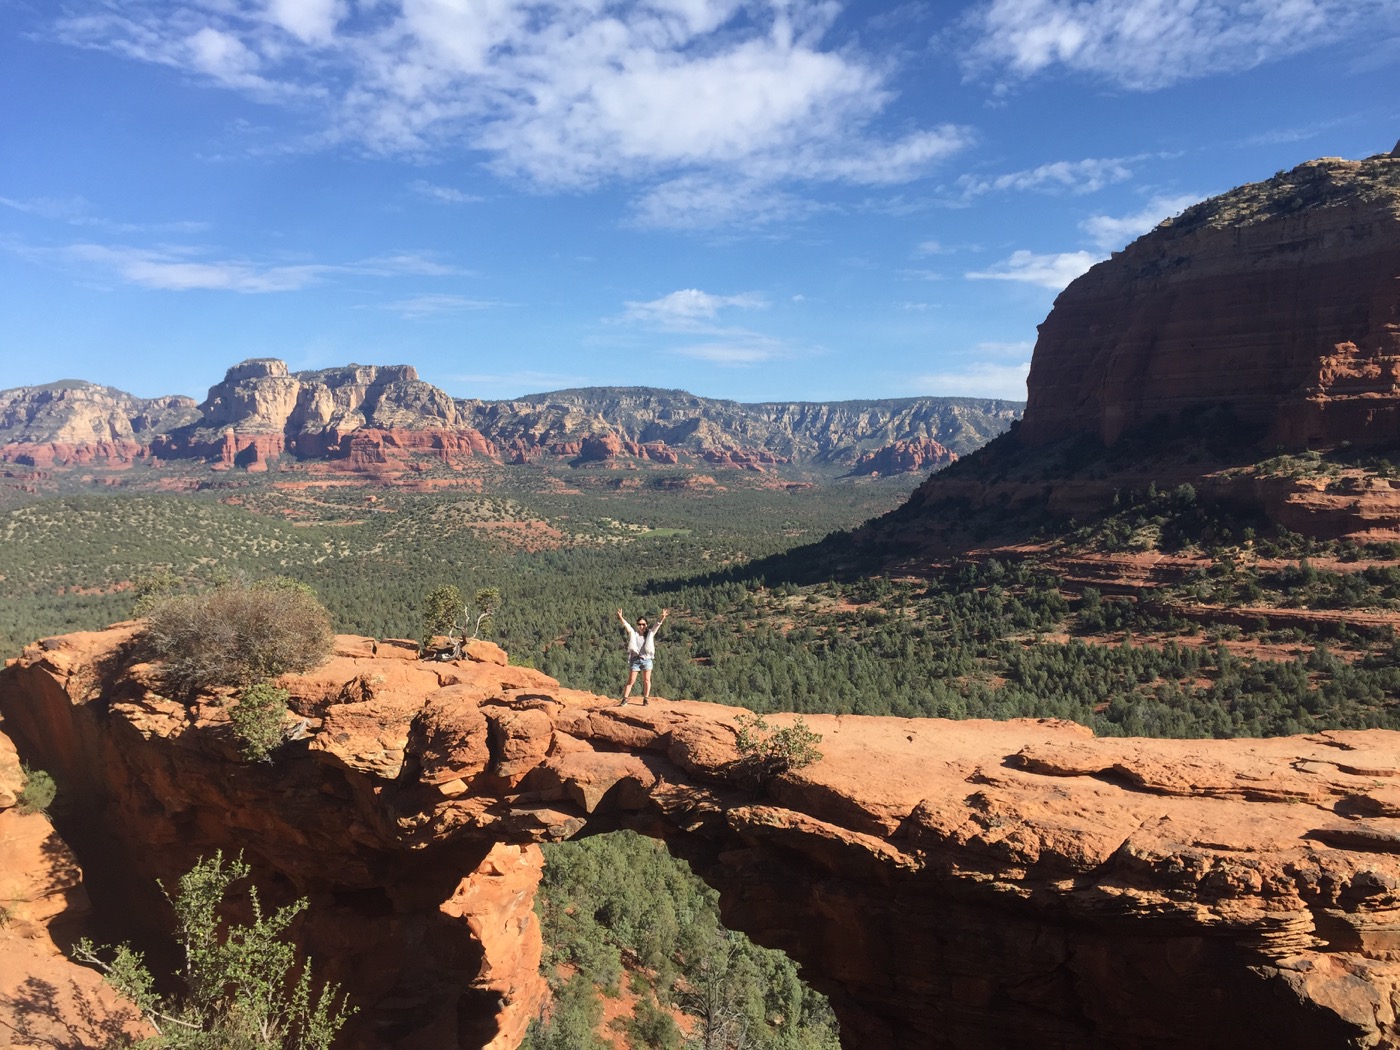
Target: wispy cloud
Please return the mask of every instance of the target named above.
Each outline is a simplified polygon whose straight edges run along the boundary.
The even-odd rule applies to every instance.
[[[246,294],[261,294],[299,291],[336,276],[366,276],[379,278],[469,276],[471,272],[442,264],[426,254],[400,253],[347,263],[277,262],[236,257],[219,258],[214,250],[197,246],[165,244],[153,246],[114,245],[85,242],[56,247],[37,247],[10,239],[3,246],[17,255],[93,273],[139,287],[168,291],[222,291]]]
[[[1124,216],[1093,215],[1079,224],[1097,247],[1104,251],[1116,250],[1136,238],[1150,231],[1166,219],[1176,215],[1203,198],[1195,193],[1171,196],[1157,196],[1152,198],[1137,212]]]
[[[723,366],[746,366],[810,353],[787,340],[779,339],[727,321],[726,315],[738,311],[752,312],[767,309],[770,304],[766,297],[756,292],[719,295],[692,288],[679,290],[653,300],[626,302],[619,322],[650,330],[659,337],[673,337],[678,334],[701,339],[669,346],[669,352]]]
[[[411,190],[420,195],[442,203],[453,204],[479,203],[484,201],[486,197],[467,193],[454,187],[438,185],[419,179],[410,184]]]
[[[1123,158],[1089,158],[1076,161],[1059,161],[1047,163],[1034,168],[994,176],[964,175],[956,181],[964,195],[970,198],[994,192],[1017,192],[1030,191],[1084,194],[1096,192],[1111,184],[1123,182],[1133,177],[1132,164],[1145,159],[1145,154]]]
[[[698,359],[722,366],[740,366],[756,364],[794,356],[794,350],[789,346],[778,341],[764,340],[765,341],[743,343],[717,342],[677,347],[674,352],[680,355]]]
[[[383,304],[383,309],[396,312],[406,319],[414,320],[447,314],[493,309],[503,304],[494,301],[474,299],[450,294],[424,294],[394,301]]]
[[[630,224],[639,228],[662,230],[705,230],[743,225],[749,228],[760,228],[799,221],[821,210],[821,205],[767,182],[754,179],[733,180],[706,174],[690,174],[665,181],[642,192],[633,203]]]
[[[1102,79],[1131,90],[1155,90],[1186,80],[1214,74],[1246,70],[1329,42],[1355,36],[1369,38],[1384,27],[1400,25],[1400,12],[1392,0],[988,0],[977,5],[962,21],[968,39],[962,51],[969,75],[996,78],[1005,86],[1057,67]]]
[[[1005,363],[982,361],[969,362],[962,368],[917,376],[910,381],[910,388],[914,393],[935,396],[958,396],[992,398],[1024,401],[1026,397],[1026,380],[1030,365],[1028,352],[1023,360],[1013,363]]]
[[[194,221],[180,221],[153,223],[138,223],[117,221],[94,214],[94,206],[85,198],[79,196],[67,198],[38,197],[21,200],[0,196],[0,206],[42,219],[59,222],[74,226],[98,229],[111,233],[152,233],[167,234],[198,233],[209,229],[209,223]]]
[[[1058,291],[1062,289],[1096,263],[1101,257],[1087,251],[1050,254],[1040,254],[1025,250],[1016,250],[1009,258],[987,270],[966,273],[965,277],[971,279],[1004,280],[1028,283]]]
[[[61,42],[184,70],[192,77],[266,101],[296,102],[299,113],[319,119],[308,145],[356,144],[373,154],[422,156],[480,150],[495,173],[547,190],[580,190],[619,180],[642,187],[634,220],[643,225],[693,228],[715,223],[772,222],[776,214],[801,212],[780,185],[894,186],[920,177],[973,142],[969,128],[944,123],[886,134],[877,125],[896,99],[889,56],[863,53],[851,41],[827,42],[839,8],[828,0],[794,0],[769,6],[733,0],[628,0],[615,4],[551,0],[374,0],[123,0],[71,0],[52,24],[52,35]],[[453,203],[457,191],[425,182],[414,190]],[[717,181],[749,186],[725,197]]]
[[[78,265],[88,265],[107,272],[127,283],[147,288],[171,291],[214,290],[251,294],[296,291],[318,282],[328,271],[328,267],[308,264],[267,266],[241,260],[203,261],[189,257],[177,249],[156,249],[113,247],[89,243],[69,246],[58,253],[60,257]]]
[[[683,289],[654,300],[644,302],[630,301],[624,304],[623,320],[653,325],[673,331],[713,330],[721,310],[734,308],[750,310],[765,308],[768,304],[764,297],[753,292],[726,296],[710,294],[697,289]]]

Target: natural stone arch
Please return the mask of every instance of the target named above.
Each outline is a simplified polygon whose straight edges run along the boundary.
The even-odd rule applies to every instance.
[[[718,891],[726,924],[796,958],[810,982],[833,1000],[847,1047],[1146,1047],[1180,1045],[1395,1046],[1397,907],[1396,802],[1387,784],[1400,764],[1400,734],[1378,731],[1259,741],[1096,740],[1080,727],[1052,721],[974,722],[811,716],[826,757],[810,769],[772,781],[758,797],[732,781],[734,709],[686,702],[619,709],[481,649],[475,661],[420,663],[407,648],[342,637],[335,659],[314,674],[284,680],[313,731],[309,742],[288,745],[272,765],[250,766],[236,756],[219,707],[163,698],[153,668],[132,663],[130,626],[41,642],[0,676],[0,713],[25,758],[57,775],[87,818],[69,822],[89,874],[134,886],[178,874],[203,852],[247,849],[271,897],[309,895],[312,905],[299,936],[362,1003],[356,1047],[513,1047],[540,1002],[539,941],[530,906],[539,871],[537,842],[621,826],[660,837]]]

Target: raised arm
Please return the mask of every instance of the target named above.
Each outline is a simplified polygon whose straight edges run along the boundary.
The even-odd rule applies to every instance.
[[[663,609],[659,620],[653,629],[653,635],[657,632],[665,622],[669,615],[669,609]]]

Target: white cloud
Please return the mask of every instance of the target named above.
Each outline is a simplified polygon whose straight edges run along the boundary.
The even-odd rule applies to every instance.
[[[985,271],[965,273],[965,277],[973,279],[1007,280],[1029,283],[1059,291],[1102,258],[1086,251],[1052,254],[1040,254],[1018,249],[1006,260]]]
[[[502,304],[487,300],[479,300],[451,294],[425,294],[395,301],[384,304],[383,309],[397,312],[404,318],[413,320],[445,314],[492,309]]]
[[[305,43],[327,42],[332,38],[337,23],[345,14],[345,4],[340,0],[268,0],[267,13],[273,22]]]
[[[884,133],[877,126],[895,99],[890,59],[825,42],[839,9],[829,0],[794,0],[772,5],[726,0],[377,0],[352,5],[343,0],[122,0],[72,0],[53,24],[59,41],[173,67],[264,100],[296,99],[301,113],[320,114],[315,145],[357,143],[372,153],[424,156],[440,152],[482,151],[495,172],[547,189],[586,189],[615,180],[662,183],[637,205],[637,221],[644,225],[694,228],[712,222],[770,221],[802,210],[775,187],[782,183],[884,186],[916,179],[972,142],[970,130],[949,124]],[[750,184],[744,193],[720,195],[715,183]]]
[[[1247,69],[1339,39],[1362,34],[1372,36],[1380,26],[1400,24],[1400,13],[1392,0],[988,0],[977,5],[962,22],[972,38],[963,56],[970,74],[1000,77],[1004,83],[1025,79],[1055,67],[1100,78],[1132,90],[1156,90],[1187,79]]]
[[[20,200],[0,197],[0,205],[35,217],[82,227],[91,227],[114,233],[198,233],[209,229],[209,223],[194,221],[177,221],[146,224],[114,221],[92,214],[92,205],[84,197],[60,198],[43,197]]]
[[[678,230],[699,230],[743,224],[751,228],[798,221],[818,209],[816,204],[766,183],[754,180],[728,180],[707,175],[687,175],[660,183],[641,194],[633,205],[632,224],[643,229]]]
[[[454,187],[438,185],[422,180],[415,180],[409,187],[417,194],[443,203],[456,204],[478,203],[483,202],[486,198],[477,195],[469,194]]]
[[[721,309],[736,308],[752,310],[766,307],[769,303],[757,293],[744,293],[728,296],[718,296],[695,289],[682,289],[655,300],[643,302],[629,301],[624,304],[623,320],[654,325],[669,330],[712,330]]]
[[[1203,198],[1193,194],[1172,196],[1158,196],[1151,199],[1137,212],[1121,217],[1094,215],[1080,223],[1081,228],[1088,234],[1096,246],[1105,251],[1115,250],[1151,230],[1168,218],[1176,215]]]
[[[140,287],[170,291],[208,290],[255,294],[297,291],[336,276],[352,275],[384,278],[409,277],[470,276],[469,272],[441,264],[432,258],[412,253],[402,253],[347,263],[273,263],[244,259],[211,259],[206,249],[175,245],[148,247],[79,243],[57,248],[35,248],[11,241],[5,246],[20,255],[102,273]]]
[[[995,176],[964,175],[957,181],[965,196],[972,197],[994,192],[1038,190],[1037,191],[1067,191],[1078,194],[1094,193],[1109,185],[1125,181],[1132,177],[1134,171],[1127,165],[1143,159],[1141,155],[1127,158],[1092,158],[1076,161],[1057,161],[1026,170]]]
[[[776,343],[768,344],[715,342],[675,348],[675,353],[724,366],[744,366],[792,356],[790,349]]]
[[[953,252],[953,249],[942,244],[936,240],[929,240],[920,243],[916,248],[916,254],[923,256],[949,254]]]
[[[1030,365],[1029,358],[1013,364],[1002,364],[987,362],[974,362],[959,370],[925,374],[914,378],[909,385],[915,393],[933,396],[957,396],[991,398],[1024,401],[1026,397],[1026,380]]]
[[[261,293],[295,291],[317,282],[327,271],[327,267],[314,265],[260,266],[240,260],[208,262],[187,258],[178,250],[113,247],[94,244],[76,244],[64,250],[61,254],[72,262],[92,265],[111,272],[126,282],[147,288],[176,291],[199,290],[218,290],[245,293]]]
[[[439,277],[456,277],[479,276],[474,272],[439,262],[432,253],[398,252],[392,254],[372,257],[356,263],[335,267],[344,271],[375,276],[409,275]]]

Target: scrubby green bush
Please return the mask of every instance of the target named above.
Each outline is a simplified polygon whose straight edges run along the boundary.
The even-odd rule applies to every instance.
[[[45,812],[55,799],[57,792],[57,786],[52,776],[44,770],[31,769],[26,765],[21,765],[25,779],[24,785],[18,794],[18,807],[21,813],[29,814],[39,812]]]
[[[284,739],[284,724],[289,695],[286,690],[267,683],[257,683],[245,689],[230,713],[230,721],[240,742],[242,753],[251,761],[264,761]]]
[[[335,985],[315,989],[309,960],[300,960],[284,933],[307,905],[303,899],[267,915],[262,908],[256,889],[250,886],[245,891],[252,918],[247,924],[222,922],[218,912],[237,884],[245,882],[251,870],[241,857],[228,863],[218,854],[200,862],[181,879],[177,893],[169,898],[176,917],[176,937],[183,954],[181,994],[163,995],[140,954],[125,944],[109,952],[84,939],[73,948],[74,958],[102,970],[110,984],[133,1003],[158,1034],[135,1045],[144,1050],[328,1050],[339,1030],[352,1013]]]
[[[284,673],[304,671],[319,665],[330,655],[333,639],[329,613],[309,587],[281,577],[250,583],[231,581],[205,592],[172,596],[152,605],[142,639],[153,658],[161,663],[165,684],[177,690],[195,691],[219,687],[246,687]]]
[[[744,714],[737,717],[736,746],[744,762],[763,779],[792,770],[800,769],[819,761],[823,755],[816,745],[821,742],[822,736],[812,731],[800,716],[789,726],[774,730],[761,715]]]

